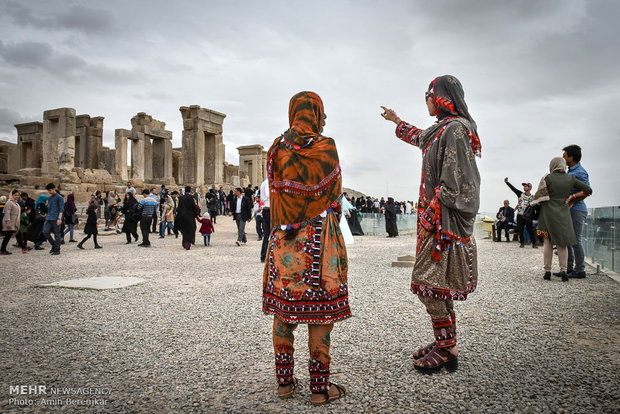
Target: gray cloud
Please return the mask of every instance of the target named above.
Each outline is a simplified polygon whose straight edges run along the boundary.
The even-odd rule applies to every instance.
[[[83,59],[73,55],[58,52],[46,43],[27,41],[18,43],[6,44],[0,41],[0,56],[8,63],[17,67],[40,69],[53,73],[62,73],[76,71],[88,65]]]
[[[26,6],[29,3],[6,1],[0,8],[16,25],[27,26],[37,29],[45,29],[52,30],[56,29],[82,32],[88,34],[99,34],[113,29],[113,18],[109,11],[102,9],[93,8],[79,4],[66,4],[55,2],[51,2],[51,10],[46,10],[46,6],[39,4],[34,10]]]
[[[401,199],[415,199],[419,183],[420,151],[395,139],[393,126],[379,117],[379,104],[393,107],[403,119],[423,128],[435,121],[427,115],[422,96],[430,80],[439,74],[455,74],[464,85],[468,104],[478,124],[483,146],[483,158],[479,162],[483,183],[483,209],[494,210],[508,195],[502,178],[538,180],[549,162],[568,143],[579,143],[584,149],[584,163],[595,180],[592,205],[619,203],[618,191],[597,191],[597,187],[618,188],[605,177],[614,177],[610,150],[618,139],[614,110],[620,105],[619,55],[614,41],[620,34],[615,19],[620,13],[620,3],[612,0],[586,1],[536,0],[515,1],[419,1],[397,0],[382,4],[369,0],[331,2],[324,0],[302,5],[282,0],[265,2],[125,1],[112,0],[92,6],[70,0],[52,0],[34,3],[10,1],[0,5],[0,106],[23,114],[40,113],[46,109],[71,105],[79,112],[105,116],[105,140],[112,143],[114,128],[128,128],[130,117],[142,110],[165,122],[173,132],[174,146],[180,146],[182,126],[179,106],[196,104],[228,114],[224,124],[227,162],[237,163],[235,146],[257,143],[267,147],[287,126],[287,100],[298,90],[314,90],[323,97],[329,118],[325,133],[336,139],[347,186],[376,196],[391,195]]]
[[[36,119],[32,117],[28,116],[23,116],[18,112],[12,109],[8,108],[0,107],[0,133],[3,133],[12,136],[16,134],[14,125],[22,123],[35,121]]]

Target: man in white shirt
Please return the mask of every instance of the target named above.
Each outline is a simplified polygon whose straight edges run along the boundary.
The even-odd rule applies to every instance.
[[[410,201],[407,201],[405,204],[405,214],[407,215],[411,215],[412,213],[412,205]]]
[[[263,181],[260,187],[260,196],[263,203],[262,215],[263,221],[263,237],[261,250],[260,257],[261,262],[265,261],[268,242],[269,236],[271,231],[270,220],[270,198],[268,181],[267,179]]]

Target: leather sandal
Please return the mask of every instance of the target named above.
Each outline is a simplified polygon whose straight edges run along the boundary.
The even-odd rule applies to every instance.
[[[434,341],[425,346],[420,348],[416,351],[413,354],[413,358],[417,360],[418,359],[422,358],[431,352],[434,347],[436,346],[436,342]]]
[[[422,358],[414,361],[414,368],[426,374],[431,374],[439,372],[444,367],[450,372],[456,371],[458,367],[458,356],[453,355],[451,352],[444,348],[435,347],[432,351]]]
[[[286,399],[292,397],[294,393],[297,386],[297,379],[293,376],[293,381],[289,384],[283,385],[279,385],[278,388],[278,397],[281,399]],[[287,392],[283,390],[288,387],[290,387]]]
[[[341,398],[345,396],[347,392],[346,387],[330,382],[329,387],[326,391],[318,393],[312,393],[310,400],[310,404],[317,406],[326,404],[330,402]],[[334,396],[329,394],[329,390],[333,387],[337,388],[338,395]],[[316,395],[321,395],[325,398],[321,400],[313,400],[312,397]]]

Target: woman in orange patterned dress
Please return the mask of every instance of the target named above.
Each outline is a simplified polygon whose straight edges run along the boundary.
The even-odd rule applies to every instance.
[[[321,98],[314,92],[300,92],[292,97],[289,106],[289,129],[275,140],[268,152],[267,169],[270,193],[271,225],[263,282],[263,312],[274,316],[273,337],[278,394],[283,399],[293,395],[296,385],[294,374],[294,331],[298,324],[308,324],[310,359],[309,364],[311,397],[310,402],[318,406],[346,395],[345,387],[330,383],[330,334],[335,323],[351,316],[348,299],[347,276],[348,267],[346,249],[339,227],[342,191],[341,170],[334,140],[321,134],[326,119]]]

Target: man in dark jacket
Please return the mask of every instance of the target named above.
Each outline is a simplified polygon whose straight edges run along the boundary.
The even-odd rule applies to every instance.
[[[238,232],[238,238],[236,242],[237,246],[245,245],[247,242],[245,231],[246,222],[251,221],[251,216],[252,204],[249,198],[244,195],[243,189],[242,190],[240,187],[236,188],[234,193],[235,197],[231,206],[231,209],[233,213],[233,218],[237,224]]]
[[[497,236],[496,241],[501,242],[501,233],[503,229],[505,232],[506,238],[508,242],[510,241],[509,234],[509,229],[515,226],[514,219],[514,210],[509,204],[511,203],[507,200],[504,200],[504,206],[500,208],[496,216],[498,220],[496,226]]]

